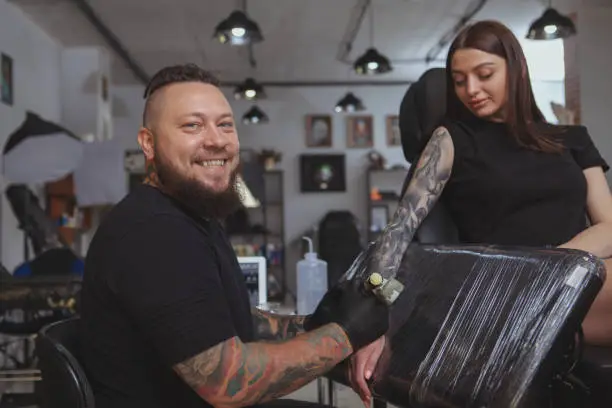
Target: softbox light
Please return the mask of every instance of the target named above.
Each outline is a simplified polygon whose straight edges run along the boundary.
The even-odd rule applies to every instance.
[[[50,122],[31,112],[27,112],[26,117],[21,126],[10,135],[3,150],[3,174],[9,183],[22,184],[38,184],[57,180],[74,171],[80,163],[83,153],[83,142],[73,133],[57,124]]]

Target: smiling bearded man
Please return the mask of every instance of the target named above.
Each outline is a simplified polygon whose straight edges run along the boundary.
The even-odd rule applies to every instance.
[[[353,352],[384,334],[388,326],[388,309],[373,296],[350,284],[337,287],[323,300],[313,317],[276,315],[251,307],[246,284],[237,258],[220,219],[232,212],[240,202],[236,187],[239,164],[239,143],[231,108],[212,75],[194,65],[180,65],[163,69],[153,77],[145,93],[147,99],[138,140],[149,165],[146,182],[136,187],[107,214],[95,234],[87,253],[81,296],[80,342],[83,365],[92,384],[97,408],[185,408],[257,406],[288,394],[330,370]],[[311,407],[318,405],[279,400],[276,406]]]
[[[159,188],[182,202],[201,216],[215,218],[222,218],[230,214],[240,206],[240,197],[237,187],[237,176],[239,168],[239,144],[233,121],[231,108],[227,100],[218,88],[216,79],[201,72],[202,82],[178,82],[166,84],[169,79],[180,80],[180,76],[171,78],[160,76],[157,82],[153,80],[145,92],[147,100],[143,117],[143,125],[138,136],[138,141],[145,154],[147,161],[147,174],[146,183]]]

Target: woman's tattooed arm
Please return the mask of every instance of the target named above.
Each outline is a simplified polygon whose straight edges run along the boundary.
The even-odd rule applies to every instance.
[[[454,146],[447,128],[439,127],[434,131],[432,136],[421,155],[406,191],[392,219],[376,242],[371,268],[371,272],[379,272],[386,278],[395,277],[402,257],[417,230],[440,196],[446,183],[450,177],[454,158]]]

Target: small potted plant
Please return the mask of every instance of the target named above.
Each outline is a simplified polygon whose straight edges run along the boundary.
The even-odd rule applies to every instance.
[[[276,151],[271,149],[263,149],[259,155],[260,162],[264,165],[265,170],[271,170],[275,169],[277,164],[281,161],[282,153]]]

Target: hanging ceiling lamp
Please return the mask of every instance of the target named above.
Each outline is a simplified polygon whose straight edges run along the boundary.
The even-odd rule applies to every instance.
[[[369,24],[370,32],[369,34],[370,38],[370,46],[363,55],[356,60],[353,66],[355,72],[360,75],[368,75],[383,74],[392,71],[392,67],[388,58],[379,53],[377,49],[373,46],[374,40],[374,22],[373,7],[370,2]]]
[[[269,119],[267,115],[260,109],[256,106],[254,106],[242,116],[242,120],[244,124],[257,124],[268,123]]]
[[[364,54],[355,61],[354,65],[354,69],[357,74],[363,75],[382,74],[392,71],[392,67],[389,59],[382,55],[373,47],[367,50]]]
[[[264,90],[262,86],[256,82],[253,78],[247,78],[244,82],[236,87],[234,91],[234,95],[235,99],[240,100],[242,99],[249,100],[263,99],[267,97]]]
[[[541,16],[532,23],[525,38],[535,40],[551,40],[555,39],[566,38],[576,34],[577,30],[572,20],[568,17],[561,14],[556,10],[550,7],[548,7]]]
[[[366,110],[361,100],[355,96],[352,92],[348,92],[343,98],[339,100],[335,107],[334,111],[338,113],[345,112],[354,112]]]
[[[214,36],[220,43],[224,44],[228,43],[232,45],[245,45],[251,43],[259,42],[263,41],[263,36],[257,24],[252,20],[250,20],[244,12],[239,10],[236,10],[231,13],[229,17],[218,24],[215,30]]]

